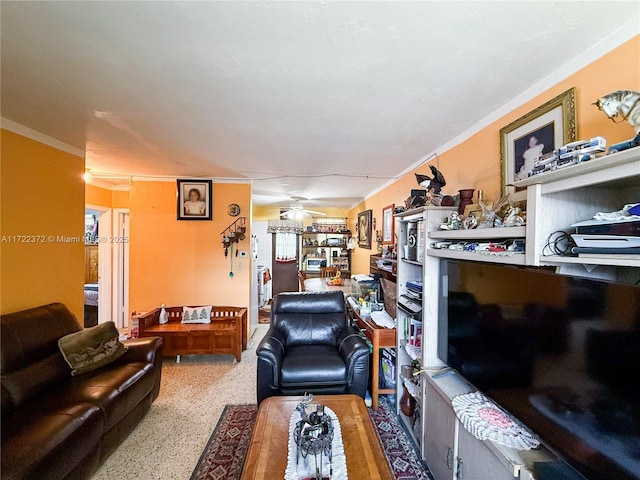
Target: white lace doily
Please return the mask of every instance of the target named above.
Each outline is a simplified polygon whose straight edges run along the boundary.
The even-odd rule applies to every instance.
[[[540,445],[539,439],[515,419],[505,412],[480,392],[474,392],[456,396],[452,401],[453,408],[458,418],[464,427],[479,440],[490,440],[509,447],[525,450],[536,448]]]
[[[301,420],[301,414],[296,409],[291,416],[289,430],[288,455],[287,466],[285,472],[285,480],[298,480],[309,477],[315,478],[315,460],[313,455],[308,455],[304,460],[301,455],[298,463],[296,462],[297,450],[297,446],[294,439],[294,432],[296,427],[296,423]],[[334,435],[332,443],[332,467],[327,456],[322,455],[323,467],[323,476],[328,476],[331,468],[333,469],[333,475],[330,480],[348,480],[346,460],[340,425],[337,415],[329,408],[325,406],[323,411],[330,416],[334,430]]]

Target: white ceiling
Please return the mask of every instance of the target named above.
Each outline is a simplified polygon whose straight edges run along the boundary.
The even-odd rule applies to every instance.
[[[2,79],[2,116],[86,151],[87,165],[97,174],[227,177],[253,177],[256,203],[286,205],[288,195],[309,197],[306,206],[351,206],[361,198],[606,37],[628,22],[638,22],[640,2],[587,1],[583,2],[11,2],[1,2]]]

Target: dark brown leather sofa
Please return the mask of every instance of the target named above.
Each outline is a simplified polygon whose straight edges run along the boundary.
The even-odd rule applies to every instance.
[[[2,316],[0,321],[1,399],[2,414],[1,437],[1,479],[75,479],[88,478],[134,428],[143,417],[158,394],[161,380],[162,342],[161,338],[148,338],[125,341],[128,351],[114,362],[96,371],[73,377],[58,348],[57,341],[64,335],[78,331],[80,327],[75,317],[63,304],[56,303]]]

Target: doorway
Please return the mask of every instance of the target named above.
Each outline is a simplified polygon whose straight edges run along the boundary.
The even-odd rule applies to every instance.
[[[85,248],[84,325],[87,327],[113,320],[118,328],[129,328],[128,304],[129,278],[129,209],[113,209],[92,205],[85,205]]]

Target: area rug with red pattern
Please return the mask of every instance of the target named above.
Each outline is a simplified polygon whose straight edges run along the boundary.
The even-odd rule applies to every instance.
[[[204,450],[190,480],[236,480],[240,478],[258,410],[256,405],[227,405],[224,410]],[[397,480],[432,480],[430,473],[418,453],[414,444],[403,428],[396,414],[384,398],[381,397],[378,412],[368,409],[390,465]]]

